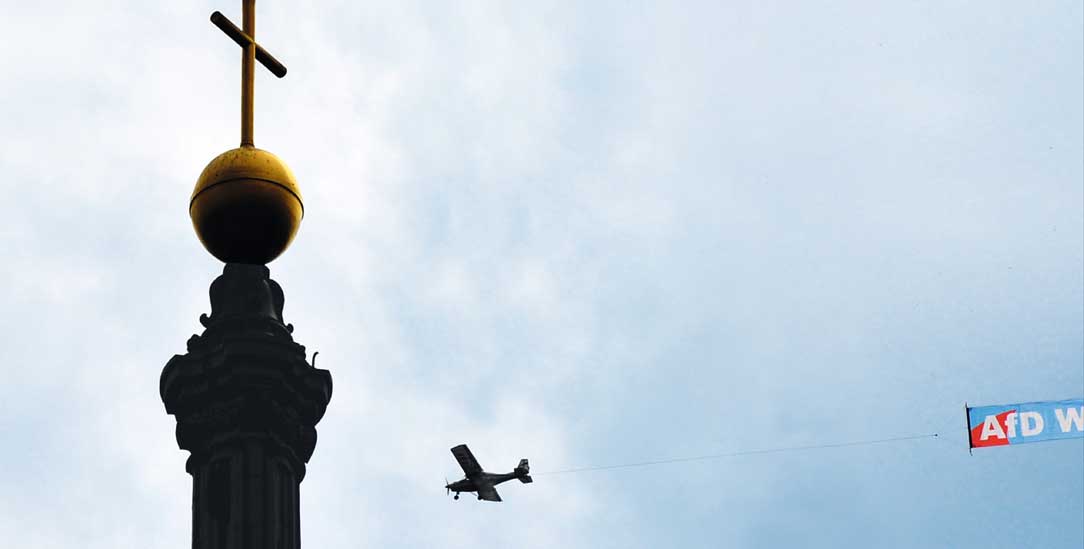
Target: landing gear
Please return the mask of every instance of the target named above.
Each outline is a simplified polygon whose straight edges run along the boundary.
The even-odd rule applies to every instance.
[[[459,498],[460,497],[458,491],[454,496],[453,500],[458,500]]]

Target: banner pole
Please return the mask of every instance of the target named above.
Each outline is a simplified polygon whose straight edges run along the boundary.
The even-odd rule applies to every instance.
[[[969,455],[973,455],[973,449],[971,437],[971,430],[969,410],[966,400],[964,404],[965,414],[965,418],[967,429],[966,429],[968,444]]]

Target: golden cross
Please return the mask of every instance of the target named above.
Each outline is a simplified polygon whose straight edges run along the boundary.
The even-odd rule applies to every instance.
[[[258,61],[279,78],[285,77],[287,69],[255,41],[255,0],[242,0],[243,18],[243,29],[239,29],[217,10],[211,16],[211,22],[242,47],[242,71],[241,146],[254,147],[253,138],[254,71],[254,61]]]

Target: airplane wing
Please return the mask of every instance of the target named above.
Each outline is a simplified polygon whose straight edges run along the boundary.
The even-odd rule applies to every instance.
[[[495,488],[491,485],[486,486],[479,486],[477,491],[479,499],[488,501],[501,502],[502,500]]]
[[[451,448],[451,451],[466,475],[470,477],[482,472],[482,468],[469,449],[464,443],[455,447]]]

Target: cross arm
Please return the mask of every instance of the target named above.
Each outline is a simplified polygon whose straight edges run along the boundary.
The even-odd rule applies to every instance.
[[[240,46],[244,47],[250,44],[255,44],[255,58],[271,72],[279,78],[285,77],[287,70],[284,66],[262,47],[219,12],[215,11],[211,16],[210,21]]]

